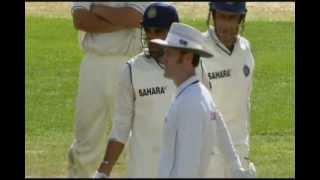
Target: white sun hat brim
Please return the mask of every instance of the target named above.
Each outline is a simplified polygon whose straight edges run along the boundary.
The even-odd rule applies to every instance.
[[[177,45],[170,44],[166,41],[161,39],[155,39],[151,40],[152,43],[157,44],[162,47],[164,48],[168,47],[169,48],[175,48],[187,51],[193,52],[193,53],[198,55],[202,57],[206,57],[207,58],[212,57],[214,56],[210,53],[204,50],[197,48],[190,48]]]
[[[166,47],[182,49],[186,51],[188,51],[193,52],[193,53],[203,57],[213,57],[213,54],[209,52],[210,51],[206,49],[205,44],[204,38],[200,31],[188,25],[181,23],[172,23],[171,27],[165,40],[159,39],[155,39],[151,40],[151,42],[157,44],[162,47]]]

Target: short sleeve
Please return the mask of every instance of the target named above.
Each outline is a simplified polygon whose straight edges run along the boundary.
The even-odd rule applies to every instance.
[[[124,66],[122,71],[117,89],[115,104],[115,108],[114,112],[112,129],[111,132],[110,139],[114,139],[119,142],[125,144],[129,136],[130,131],[132,126],[133,120],[134,103],[134,99],[133,90],[130,78],[131,74],[129,64],[124,65]]]
[[[92,3],[90,2],[73,2],[71,8],[71,10],[72,12],[77,9],[85,9],[90,10],[90,7]]]
[[[146,8],[151,4],[153,3],[151,2],[129,2],[127,3],[128,7],[129,7],[133,8],[142,14],[143,14]]]

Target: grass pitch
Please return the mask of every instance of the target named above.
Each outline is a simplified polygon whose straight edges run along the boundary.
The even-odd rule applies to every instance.
[[[26,105],[26,130],[25,139],[26,143],[25,158],[25,177],[65,177],[67,173],[67,151],[73,139],[74,107],[78,84],[79,68],[83,55],[78,44],[78,37],[70,19],[62,18],[50,18],[34,16],[27,16],[25,32],[26,57],[25,64],[26,71],[25,75]],[[255,163],[258,173],[258,177],[295,177],[294,140],[294,44],[294,22],[290,21],[275,22],[265,21],[248,21],[246,25],[244,35],[250,40],[255,59],[254,87],[252,97],[251,130],[251,158]],[[204,31],[206,27],[204,19],[183,19],[184,22]],[[115,168],[114,175],[121,176],[126,168],[124,161],[120,161]]]

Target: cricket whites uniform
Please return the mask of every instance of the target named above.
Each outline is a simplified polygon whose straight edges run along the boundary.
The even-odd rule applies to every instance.
[[[179,178],[183,177],[192,178],[197,178],[204,177],[206,173],[211,160],[210,157],[213,152],[214,154],[214,146],[217,145],[223,153],[224,157],[230,162],[230,166],[234,169],[240,169],[241,165],[239,157],[235,152],[235,150],[232,144],[230,135],[224,123],[216,109],[215,105],[210,93],[199,80],[196,76],[192,76],[181,84],[178,88],[174,100],[171,105],[166,117],[163,132],[163,138],[161,150],[159,172],[159,178]]]
[[[244,37],[238,36],[238,40],[237,40],[232,53],[219,41],[212,27],[210,27],[208,31],[204,33],[207,42],[206,42],[209,49],[215,56],[207,60],[203,59],[212,86],[211,93],[220,112],[221,112],[229,130],[234,144],[241,158],[241,161],[244,168],[248,168],[248,160],[244,159],[249,156],[249,142],[250,120],[250,98],[252,83],[252,78],[254,67],[254,59],[251,51],[249,42]],[[228,172],[223,169],[227,169],[222,165],[224,162],[220,152],[218,150],[211,162],[207,177],[229,177]]]
[[[131,57],[141,51],[140,32],[138,28],[130,28],[132,29],[121,30],[116,32],[106,33],[94,33],[80,32],[80,39],[81,47],[85,53],[85,57],[81,64],[80,71],[79,86],[78,95],[76,100],[75,121],[75,139],[69,151],[69,177],[91,177],[100,163],[105,151],[107,134],[107,122],[110,117],[113,110],[114,92],[114,88],[117,84],[118,80],[117,74],[119,74],[122,65]],[[146,7],[149,3],[127,2],[98,2],[100,5],[116,7],[131,7],[143,14]],[[82,2],[73,3],[73,8],[78,8]]]
[[[153,58],[144,56],[144,53],[140,53],[129,61],[124,67],[120,77],[117,92],[117,98],[116,100],[112,131],[109,138],[124,144],[128,143],[128,169],[127,176],[131,178],[136,177],[154,178],[157,177],[160,154],[160,150],[162,135],[162,130],[165,115],[169,109],[176,88],[171,80],[164,77],[164,71],[160,65]],[[201,80],[203,73],[204,81],[206,81],[206,73],[199,67],[196,72],[199,74]]]

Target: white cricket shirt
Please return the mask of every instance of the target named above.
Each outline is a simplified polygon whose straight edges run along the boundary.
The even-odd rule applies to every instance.
[[[169,109],[172,98],[174,95],[176,88],[171,80],[166,78],[163,76],[164,72],[160,65],[152,58],[147,58],[142,52],[129,61],[124,67],[123,71],[120,76],[120,81],[118,87],[113,121],[113,125],[110,139],[111,138],[124,144],[127,142],[130,132],[132,132],[128,142],[129,157],[128,162],[128,177],[156,177],[158,173],[158,169],[160,154],[160,148],[162,136],[162,129],[164,122],[164,118]],[[205,77],[206,72],[202,72],[201,66],[198,66],[196,74],[198,74],[201,80],[203,73]]]
[[[128,56],[135,55],[141,51],[141,38],[140,40],[141,33],[139,28],[132,28],[109,33],[94,33],[80,32],[80,40],[82,49],[87,53],[97,54],[101,56],[112,55],[124,55]],[[93,3],[105,6],[116,7],[129,7],[133,8],[142,14],[143,14],[147,6],[152,2],[91,2]],[[78,6],[80,2],[72,4],[74,6]]]
[[[249,42],[244,37],[238,36],[238,39],[232,52],[231,52],[220,42],[215,33],[213,28],[209,28],[207,32],[204,33],[208,49],[214,54],[214,57],[208,59],[206,58],[202,58],[204,62],[212,87],[211,93],[220,112],[221,112],[231,134],[233,140],[235,144],[244,144],[249,145],[250,113],[250,97],[251,93],[254,67],[254,59],[251,51]]]

